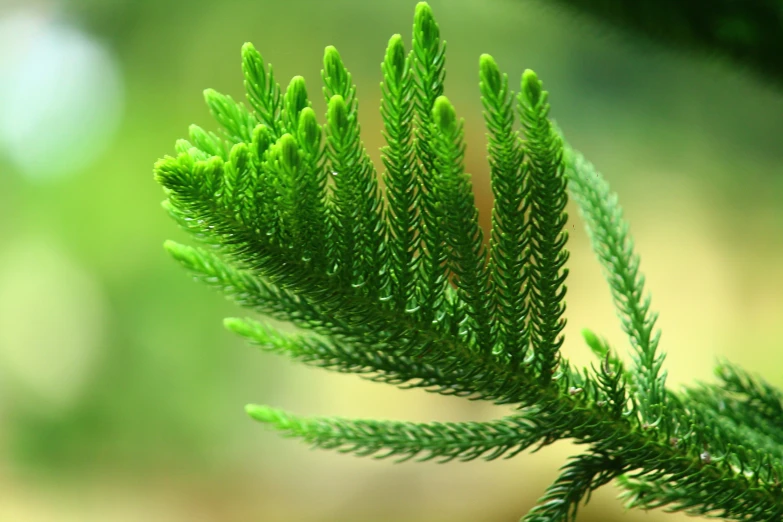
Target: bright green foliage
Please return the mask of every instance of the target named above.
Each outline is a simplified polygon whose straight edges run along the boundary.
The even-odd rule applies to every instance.
[[[529,335],[526,320],[528,313],[527,301],[528,289],[527,280],[529,267],[526,262],[529,242],[528,222],[525,218],[529,203],[528,165],[523,162],[522,144],[514,128],[514,112],[513,97],[509,89],[507,75],[501,74],[493,58],[487,54],[480,57],[480,85],[484,109],[484,117],[488,130],[488,147],[492,186],[495,202],[492,211],[492,229],[490,241],[490,271],[493,301],[490,305],[496,316],[498,335],[497,343],[500,353],[506,353],[513,367],[519,367],[526,356],[529,346]]]
[[[444,218],[444,210],[435,197],[437,174],[435,169],[434,132],[438,131],[432,124],[432,109],[438,96],[442,95],[445,76],[445,42],[441,42],[439,29],[429,8],[419,4],[414,15],[413,37],[410,68],[415,87],[413,91],[415,130],[415,161],[414,166],[420,200],[418,213],[421,217],[420,238],[421,274],[418,286],[419,297],[415,307],[417,318],[426,323],[432,323],[443,331],[454,331],[455,325],[445,323],[449,316],[437,313],[446,307],[448,284],[446,273],[442,268],[447,262],[447,252],[441,223]]]
[[[564,249],[568,235],[563,229],[567,220],[565,209],[567,198],[565,190],[566,182],[563,172],[563,145],[548,119],[549,106],[547,102],[547,94],[533,71],[527,70],[523,73],[519,104],[520,114],[527,140],[525,150],[529,180],[529,215],[530,237],[524,257],[531,274],[529,320],[531,342],[534,347],[540,377],[546,383],[557,366],[558,350],[562,345],[564,338],[558,336],[566,324],[561,318],[566,305],[562,302],[566,289],[563,284],[567,276],[567,269],[561,270],[568,257],[568,252]]]
[[[444,234],[446,247],[451,254],[448,258],[447,267],[453,276],[457,292],[455,303],[453,322],[460,326],[459,337],[478,347],[484,354],[490,354],[492,349],[492,317],[484,302],[488,289],[488,278],[482,232],[478,223],[478,211],[475,206],[470,180],[463,167],[465,148],[463,137],[463,122],[457,122],[454,109],[444,95],[435,100],[433,108],[433,149],[435,153],[435,170],[437,174],[432,185],[432,198],[441,214],[439,228]]]
[[[582,446],[525,521],[574,520],[580,503],[595,489],[617,478],[629,506],[660,507],[739,520],[780,520],[783,514],[780,480],[783,454],[783,394],[728,363],[719,366],[720,385],[701,384],[676,393],[666,388],[658,333],[629,231],[616,197],[598,172],[576,151],[569,150],[549,117],[548,94],[533,71],[524,71],[517,95],[490,55],[480,57],[479,74],[494,203],[488,246],[480,227],[470,179],[464,168],[464,123],[443,93],[445,47],[429,6],[421,2],[415,12],[412,49],[407,55],[399,34],[390,39],[382,66],[383,188],[360,138],[356,87],[336,48],[326,48],[322,77],[327,108],[324,123],[319,125],[301,76],[293,78],[284,92],[250,43],[242,48],[242,66],[250,108],[210,89],[204,94],[213,116],[223,127],[222,136],[191,126],[188,140],[176,141],[175,153],[156,162],[155,175],[169,197],[163,205],[180,224],[209,248],[166,243],[167,250],[201,281],[255,312],[299,326],[299,333],[288,333],[256,319],[226,319],[225,326],[261,348],[310,365],[400,386],[514,406],[513,414],[492,422],[420,423],[301,417],[267,406],[247,406],[250,417],[315,446],[379,458],[457,460],[506,457],[562,439],[572,439]],[[597,362],[576,372],[562,356],[567,268],[566,205],[569,195],[579,207],[632,349],[633,364],[627,369],[614,349],[589,330],[582,333]]]
[[[382,160],[385,168],[384,177],[386,188],[387,213],[384,220],[389,226],[389,235],[387,244],[389,251],[390,293],[394,309],[405,309],[416,304],[417,272],[419,266],[417,252],[420,240],[419,234],[421,217],[418,211],[419,197],[417,170],[414,166],[413,128],[412,119],[414,105],[412,97],[414,91],[413,76],[410,65],[410,58],[405,56],[404,45],[400,35],[393,35],[389,42],[382,68],[384,80],[381,85],[383,95],[381,113],[385,125],[384,136],[388,144],[382,148]]]

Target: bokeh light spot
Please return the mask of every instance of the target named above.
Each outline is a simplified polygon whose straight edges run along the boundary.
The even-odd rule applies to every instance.
[[[90,165],[109,145],[119,124],[122,110],[123,89],[119,66],[106,48],[79,30],[40,13],[19,11],[0,17],[0,155],[5,156],[23,175],[38,179],[58,177],[74,173]]]
[[[13,402],[13,407],[34,407],[41,413],[49,412],[55,416],[74,404],[82,396],[100,354],[100,346],[105,328],[106,299],[98,282],[86,271],[74,262],[61,250],[42,240],[27,240],[5,249],[0,258],[0,401],[7,399]]]

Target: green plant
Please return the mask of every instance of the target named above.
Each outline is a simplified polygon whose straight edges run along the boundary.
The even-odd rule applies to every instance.
[[[739,520],[780,520],[783,510],[780,479],[783,435],[781,392],[725,362],[718,369],[720,384],[694,386],[678,393],[666,388],[655,320],[622,212],[606,182],[580,154],[568,148],[548,117],[548,95],[533,71],[525,71],[516,98],[490,55],[480,58],[480,87],[488,133],[492,188],[495,200],[488,248],[478,224],[470,180],[463,168],[463,125],[443,93],[445,46],[428,5],[416,6],[412,50],[406,54],[399,34],[391,37],[383,63],[384,189],[379,188],[375,169],[359,138],[357,91],[336,49],[326,48],[322,76],[328,108],[323,129],[318,123],[301,77],[293,78],[284,94],[258,52],[248,43],[241,52],[249,108],[209,89],[204,93],[212,114],[224,128],[222,137],[191,125],[189,141],[177,141],[176,156],[160,159],[153,170],[169,197],[163,205],[181,225],[208,246],[202,249],[166,242],[166,249],[198,278],[246,307],[303,329],[291,334],[252,319],[226,319],[226,326],[268,351],[326,369],[360,374],[372,380],[509,405],[514,413],[493,422],[417,423],[299,417],[271,407],[251,405],[246,410],[255,419],[316,446],[380,458],[457,460],[508,458],[534,446],[569,438],[584,446],[583,453],[572,459],[525,520],[574,520],[579,503],[600,486],[616,479],[629,506],[660,507]],[[608,344],[586,329],[583,337],[598,359],[589,369],[575,370],[560,354],[565,306],[567,193],[577,202],[632,347],[632,364],[627,369]],[[514,128],[515,111],[522,121],[524,140]]]

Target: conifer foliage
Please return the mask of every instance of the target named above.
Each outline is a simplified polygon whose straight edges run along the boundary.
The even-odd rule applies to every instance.
[[[574,520],[580,503],[596,488],[615,479],[629,507],[660,507],[739,520],[778,521],[783,515],[781,481],[783,395],[771,386],[727,363],[719,367],[720,384],[700,385],[676,393],[666,388],[656,320],[620,206],[604,180],[580,154],[568,148],[548,117],[549,98],[535,72],[525,70],[516,95],[491,55],[480,56],[479,72],[494,203],[488,244],[483,239],[469,175],[464,171],[464,124],[443,92],[446,47],[428,4],[416,5],[411,49],[407,52],[399,34],[390,39],[382,65],[383,186],[359,135],[357,89],[337,49],[326,48],[321,81],[327,110],[322,124],[313,110],[303,77],[294,77],[284,91],[251,43],[242,47],[242,68],[249,106],[209,89],[205,100],[222,129],[219,135],[191,125],[188,140],[177,141],[174,154],[155,163],[155,179],[166,189],[166,210],[204,245],[196,248],[167,241],[166,250],[198,278],[254,312],[299,326],[299,333],[282,332],[264,320],[229,318],[226,327],[266,350],[315,366],[409,388],[509,405],[510,415],[492,422],[420,423],[302,417],[267,406],[248,405],[250,417],[315,446],[365,456],[441,461],[504,458],[561,439],[572,439],[582,447],[524,521]],[[588,329],[583,338],[598,360],[591,368],[577,371],[562,356],[568,251],[565,208],[569,195],[578,205],[630,342],[633,364],[627,369],[616,352]]]

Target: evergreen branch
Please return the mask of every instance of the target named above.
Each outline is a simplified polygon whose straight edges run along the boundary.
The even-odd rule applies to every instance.
[[[697,389],[687,389],[686,393],[705,420],[714,430],[720,433],[720,438],[726,440],[741,440],[761,454],[766,454],[777,460],[783,460],[783,435],[778,428],[754,411],[745,407],[739,402],[725,396],[723,390],[704,387]]]
[[[358,102],[355,96],[356,87],[351,84],[351,76],[344,66],[337,50],[333,47],[326,47],[322,75],[324,83],[324,93],[328,98],[327,123],[327,155],[334,180],[333,203],[330,207],[331,224],[334,231],[336,271],[341,282],[361,287],[371,298],[378,298],[382,286],[389,284],[383,279],[388,273],[386,250],[381,247],[385,231],[383,219],[383,208],[374,167],[360,140],[360,128],[358,122]]]
[[[407,59],[399,36],[391,38],[384,63],[382,114],[387,145],[383,150],[385,193],[379,192],[375,172],[360,139],[356,87],[335,48],[326,48],[322,75],[328,106],[325,128],[318,124],[301,77],[294,77],[283,95],[252,45],[243,47],[243,71],[253,115],[229,98],[208,90],[206,97],[212,113],[226,130],[226,139],[192,125],[187,140],[176,141],[175,153],[156,162],[155,177],[167,194],[166,211],[209,249],[166,243],[173,256],[201,280],[246,307],[305,329],[306,333],[285,333],[255,320],[228,319],[225,325],[261,348],[310,365],[399,386],[516,406],[520,413],[491,423],[409,423],[302,418],[264,407],[250,407],[250,413],[285,432],[319,446],[366,454],[445,459],[510,456],[538,442],[541,446],[567,438],[590,449],[568,465],[528,520],[574,519],[580,500],[621,472],[634,474],[620,479],[637,505],[669,507],[741,520],[778,520],[781,515],[781,392],[731,366],[720,367],[724,387],[703,385],[676,393],[667,390],[649,298],[642,299],[644,282],[621,211],[607,184],[577,152],[569,151],[564,175],[564,145],[548,118],[548,97],[534,73],[525,71],[518,102],[525,138],[513,131],[513,97],[506,78],[487,54],[479,63],[494,201],[488,257],[464,161],[463,125],[442,93],[444,50],[430,8],[423,2],[416,7],[413,49]],[[634,366],[627,371],[618,355],[588,329],[582,335],[601,363],[575,372],[561,355],[567,251],[565,234],[567,188],[580,208],[634,352]],[[329,184],[327,168],[336,175]]]
[[[476,377],[464,368],[458,368],[450,372],[444,371],[441,367],[427,363],[420,358],[395,355],[379,350],[370,350],[366,344],[357,344],[310,335],[306,336],[282,333],[269,326],[250,319],[227,319],[225,323],[227,328],[269,351],[285,354],[304,363],[340,372],[361,374],[369,380],[397,385],[403,389],[422,388],[435,393],[471,398],[484,398],[476,386]],[[289,291],[278,288],[245,270],[237,269],[221,260],[218,256],[204,250],[168,241],[165,246],[171,255],[194,275],[196,279],[213,287],[238,304],[278,320],[291,322],[303,328],[329,334],[346,327],[331,314],[325,314],[317,307]]]
[[[271,64],[266,68],[263,62],[263,58],[251,43],[245,43],[242,48],[242,68],[244,76],[244,83],[247,94],[248,101],[263,122],[269,129],[272,137],[276,139],[281,133],[278,115],[281,108],[281,88],[275,81]]]
[[[486,255],[483,245],[483,235],[478,223],[478,211],[475,206],[471,183],[463,167],[465,147],[463,136],[463,122],[457,122],[454,109],[445,97],[441,96],[436,100],[433,110],[434,129],[433,133],[438,179],[433,188],[433,195],[440,203],[443,210],[441,228],[445,233],[446,244],[449,248],[448,267],[454,276],[459,299],[466,304],[468,318],[463,318],[461,309],[456,310],[455,322],[463,327],[460,337],[467,337],[475,333],[475,342],[479,350],[490,355],[494,344],[492,327],[493,321],[491,310],[485,305],[485,296],[488,291],[488,274],[486,268]]]
[[[317,323],[313,328],[324,328],[328,333],[399,355],[412,352],[431,364],[440,362],[445,373],[460,367],[473,369],[465,373],[471,377],[470,390],[480,398],[501,403],[529,404],[539,391],[529,387],[529,380],[524,373],[513,373],[496,358],[479,355],[461,340],[450,334],[428,328],[409,315],[390,315],[381,308],[369,306],[371,302],[355,290],[339,287],[332,278],[325,281],[290,257],[289,249],[262,243],[250,231],[246,231],[232,216],[221,212],[213,198],[199,198],[211,189],[188,184],[186,180],[195,177],[212,179],[222,165],[217,158],[209,161],[191,163],[191,159],[183,157],[177,160],[170,158],[159,163],[156,168],[160,180],[171,191],[170,199],[182,205],[189,201],[195,214],[189,219],[199,222],[213,233],[221,234],[221,246],[229,256],[248,265],[253,270],[268,274],[271,283],[299,291],[303,301],[317,305],[322,317],[331,317],[330,321]],[[254,244],[251,260],[244,259],[251,251],[246,244]],[[438,346],[438,351],[429,351],[434,346]],[[202,175],[201,170],[207,171],[210,175]],[[197,170],[185,172],[183,168]]]
[[[724,379],[732,381],[736,378],[742,379],[741,391],[725,382],[715,385],[702,385],[686,388],[683,392],[694,408],[698,408],[701,414],[708,418],[707,422],[725,432],[731,432],[721,438],[746,441],[750,447],[770,455],[774,459],[783,460],[783,432],[780,418],[775,411],[779,404],[778,400],[779,392],[768,384],[724,361],[715,372]]]
[[[302,254],[299,249],[300,245],[295,241],[300,238],[301,223],[298,218],[303,210],[297,203],[297,192],[294,183],[299,165],[296,142],[290,133],[285,133],[274,143],[270,146],[261,165],[261,169],[268,183],[267,189],[272,199],[268,204],[268,213],[271,220],[267,225],[271,229],[267,233],[268,238],[256,235],[251,241],[259,247],[268,241],[274,246],[281,249],[290,246],[292,251],[286,253],[298,257]],[[227,214],[223,219],[217,218],[212,220],[223,221],[225,227],[231,220]]]
[[[243,223],[249,229],[257,236],[261,235],[262,231],[267,234],[267,238],[273,237],[275,233],[274,227],[278,219],[274,205],[270,204],[276,197],[275,180],[269,171],[265,169],[274,144],[278,141],[272,135],[273,130],[264,124],[258,124],[254,130],[252,140],[249,146],[249,150],[251,161],[251,183],[248,189],[246,199],[249,203]]]
[[[504,456],[510,458],[532,445],[543,436],[531,428],[531,423],[522,415],[510,416],[491,422],[443,422],[421,423],[367,420],[352,420],[329,417],[306,418],[295,416],[281,410],[259,405],[249,405],[245,408],[250,416],[260,422],[272,425],[285,436],[301,438],[305,442],[322,449],[334,449],[341,453],[353,453],[359,456],[372,456],[377,459],[399,456],[397,463],[409,460],[422,453],[426,454],[416,460],[420,462],[435,459],[442,463],[454,460],[469,461],[481,457],[488,461]]]
[[[558,364],[559,355],[558,351],[564,340],[560,335],[567,322],[562,317],[566,307],[563,301],[566,291],[564,283],[569,271],[563,267],[568,258],[568,253],[564,248],[569,236],[564,229],[567,219],[565,208],[567,203],[566,184],[562,162],[563,144],[548,119],[549,105],[547,101],[548,95],[533,71],[527,69],[522,75],[521,90],[518,98],[520,115],[525,129],[525,150],[528,160],[530,191],[530,236],[524,256],[530,260],[530,334],[541,378],[547,383]]]
[[[591,365],[594,374],[597,387],[598,396],[595,404],[600,407],[606,407],[615,419],[619,420],[632,412],[627,410],[629,397],[627,391],[627,373],[621,360],[611,350],[605,340],[601,340],[591,331],[584,329],[582,334],[590,348],[601,361],[599,370]]]
[[[676,452],[698,456],[689,467],[676,471],[674,467],[630,465],[628,469],[639,469],[632,475],[620,478],[620,485],[628,490],[620,496],[628,501],[627,505],[648,508],[668,506],[668,511],[684,511],[690,514],[712,516],[735,520],[777,520],[781,513],[781,491],[779,478],[783,470],[780,460],[763,451],[750,450],[747,446],[749,433],[746,427],[738,428],[698,402],[685,400],[670,393],[666,406],[681,425],[689,425],[689,431],[669,439],[669,444]]]
[[[557,521],[570,522],[576,519],[579,504],[584,497],[586,505],[589,500],[590,492],[611,481],[623,472],[624,467],[621,461],[616,460],[606,455],[590,453],[571,458],[570,462],[561,469],[561,474],[552,485],[548,488],[546,493],[521,521],[526,522],[542,522]]]
[[[204,156],[196,158],[200,160],[205,160],[211,157],[218,157],[226,160],[226,152],[225,147],[221,139],[212,132],[208,132],[196,125],[189,126],[189,137],[195,148],[204,153]]]
[[[419,259],[416,254],[420,240],[418,233],[421,222],[421,216],[418,211],[419,204],[418,183],[414,163],[413,130],[413,79],[410,58],[406,58],[401,36],[395,34],[389,41],[382,67],[383,74],[381,115],[385,126],[384,136],[388,144],[381,149],[382,160],[385,167],[384,178],[387,202],[385,221],[389,224],[389,235],[388,243],[393,305],[395,309],[406,309],[415,305],[418,280]]]
[[[595,252],[600,260],[625,332],[629,335],[634,353],[635,367],[631,370],[636,379],[635,396],[644,424],[653,425],[658,423],[664,409],[666,372],[660,372],[665,355],[656,353],[661,331],[652,332],[658,315],[649,311],[650,301],[649,296],[644,297],[644,277],[638,273],[639,257],[633,252],[633,241],[628,232],[629,225],[623,219],[622,210],[617,201],[617,195],[610,192],[608,185],[599,174],[579,153],[567,149],[567,174],[572,196],[578,204]]]
[[[232,264],[226,263],[217,256],[205,250],[167,241],[164,246],[172,257],[192,273],[195,279],[214,288],[239,305],[282,321],[289,321],[305,327],[315,327],[322,322],[322,316],[314,307],[301,299],[291,292],[277,287],[271,283],[245,270],[235,268]]]
[[[445,317],[437,313],[444,308],[448,283],[444,267],[447,257],[444,234],[441,228],[442,213],[434,194],[436,179],[435,161],[436,157],[433,147],[432,111],[436,100],[443,92],[446,43],[440,41],[440,32],[430,7],[423,1],[416,5],[414,17],[413,36],[411,59],[415,86],[414,97],[416,173],[420,189],[420,203],[422,222],[420,237],[421,272],[419,288],[420,298],[416,309],[423,322],[434,322],[446,331],[452,327],[444,323]]]
[[[480,57],[480,85],[485,122],[488,129],[488,145],[491,179],[494,201],[492,212],[492,230],[490,242],[490,268],[492,295],[491,309],[497,314],[498,326],[498,342],[503,353],[509,354],[512,365],[519,368],[529,349],[530,336],[526,320],[528,316],[528,276],[526,260],[523,254],[527,251],[529,240],[529,225],[524,217],[529,208],[527,170],[523,163],[524,155],[518,135],[514,130],[513,93],[509,90],[507,75],[501,74],[493,58],[485,54]]]
[[[307,108],[311,108],[312,105],[308,98],[304,78],[300,76],[294,76],[289,83],[283,98],[282,108],[280,118],[283,123],[283,129],[287,134],[295,135],[299,128],[299,119],[302,112]]]
[[[326,244],[329,230],[328,226],[327,193],[327,177],[324,161],[324,151],[321,146],[322,138],[322,130],[317,122],[315,113],[309,106],[300,112],[296,137],[301,157],[301,166],[296,172],[294,183],[296,194],[295,202],[301,209],[301,217],[302,225],[300,239],[302,247],[302,259],[321,270],[325,269],[327,265]]]
[[[355,373],[368,380],[396,385],[402,389],[422,388],[429,392],[475,399],[485,398],[476,389],[476,378],[472,373],[461,367],[447,372],[439,365],[433,365],[417,357],[390,354],[381,350],[373,350],[363,345],[315,335],[288,334],[279,331],[266,324],[250,319],[229,318],[224,321],[225,326],[230,330],[244,337],[265,351],[282,354],[305,364],[343,373]]]
[[[248,319],[225,319],[226,327],[269,351],[286,354],[307,364],[347,373],[376,374],[365,377],[370,380],[398,385],[402,388],[421,387],[441,394],[475,398],[476,392],[473,376],[463,368],[449,373],[418,358],[394,355],[378,350],[369,350],[365,344],[353,345],[348,342],[328,341],[322,337],[284,334],[267,325]],[[316,306],[303,300],[291,292],[277,287],[245,270],[237,269],[221,260],[218,256],[204,250],[169,241],[164,245],[170,254],[200,281],[213,287],[240,305],[281,321],[288,321],[308,330],[330,333],[345,327],[330,314],[325,314]]]
[[[716,368],[715,372],[723,384],[723,389],[727,392],[737,395],[742,401],[743,406],[755,412],[774,425],[774,432],[783,433],[783,393],[762,379],[752,375],[727,361],[722,361]]]
[[[664,508],[667,513],[682,511],[691,516],[706,516],[731,520],[754,521],[776,521],[783,515],[783,505],[779,501],[783,492],[779,481],[765,487],[760,484],[754,488],[751,481],[741,490],[733,490],[724,486],[720,479],[695,481],[668,481],[657,478],[653,480],[620,476],[617,481],[624,490],[619,497],[625,501],[626,508],[636,508],[649,509]],[[764,502],[759,499],[763,496],[762,487],[772,494],[773,502]],[[745,494],[751,487],[755,495]]]
[[[213,89],[205,89],[204,94],[205,100],[213,117],[225,128],[227,138],[232,144],[251,141],[251,134],[258,122],[253,114],[249,112],[245,106],[241,103],[235,102],[230,96],[219,93]]]

